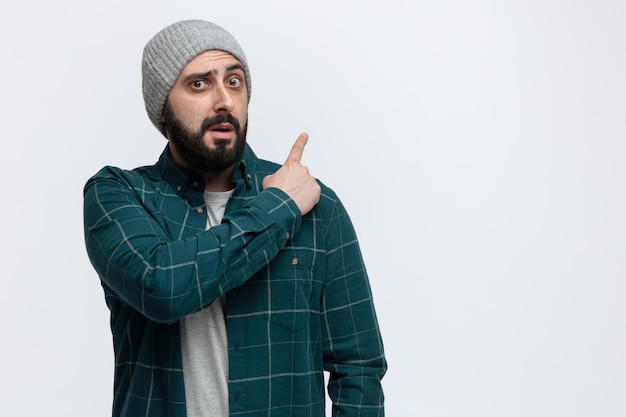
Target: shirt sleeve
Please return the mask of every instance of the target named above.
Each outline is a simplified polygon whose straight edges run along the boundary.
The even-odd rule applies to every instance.
[[[281,190],[272,188],[263,191],[243,208],[229,212],[224,217],[222,224],[182,239],[172,239],[142,202],[140,195],[121,174],[105,169],[86,184],[84,192],[84,225],[86,246],[89,257],[106,290],[153,321],[165,323],[174,323],[184,316],[208,306],[216,299],[244,282],[271,260],[286,243],[288,234],[296,234],[301,222],[300,212],[294,202]]]
[[[328,250],[327,261],[327,283],[323,298],[324,356],[325,370],[330,372],[328,391],[333,404],[333,417],[358,416],[362,417],[373,416],[382,417],[384,413],[384,399],[381,381],[387,369],[387,365],[367,274],[353,226],[341,202],[337,198],[335,207],[327,233]]]

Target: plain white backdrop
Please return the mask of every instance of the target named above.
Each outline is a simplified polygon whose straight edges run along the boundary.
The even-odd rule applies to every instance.
[[[246,51],[252,72],[249,142],[260,157],[281,162],[300,131],[308,131],[311,139],[303,157],[313,174],[336,190],[353,216],[368,268],[390,367],[384,382],[388,416],[468,417],[537,416],[626,416],[626,194],[626,3],[620,0],[513,0],[263,1],[38,1],[0,5],[0,55],[3,201],[0,222],[3,237],[0,309],[2,320],[0,416],[109,416],[112,397],[113,355],[106,308],[100,285],[84,251],[82,224],[82,188],[88,177],[107,164],[130,168],[155,162],[166,143],[146,117],[139,84],[142,46],[159,28],[188,17],[212,20],[231,31]]]

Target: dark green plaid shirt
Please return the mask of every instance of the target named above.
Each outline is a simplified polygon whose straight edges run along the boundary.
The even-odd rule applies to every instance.
[[[279,189],[262,190],[262,178],[278,169],[278,165],[258,159],[248,146],[232,177],[236,185],[221,225],[205,230],[206,218],[203,180],[173,162],[167,147],[156,165],[128,171],[106,166],[85,185],[84,212],[86,246],[91,261],[99,276],[110,312],[115,358],[113,416],[186,416],[179,319],[206,307],[225,294],[229,364],[229,400],[231,416],[324,416],[324,369],[330,372],[329,392],[336,416],[384,416],[381,380],[387,367],[367,276],[354,230],[346,211],[334,193],[323,185],[320,203],[303,218],[294,202]]]

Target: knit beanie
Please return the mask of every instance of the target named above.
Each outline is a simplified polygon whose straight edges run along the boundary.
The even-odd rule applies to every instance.
[[[185,20],[173,24],[161,30],[147,43],[143,51],[142,66],[142,87],[145,106],[149,117],[154,126],[165,136],[166,134],[161,119],[162,112],[168,95],[184,66],[197,55],[208,50],[221,50],[229,53],[239,60],[244,69],[248,98],[249,102],[251,91],[251,82],[248,64],[243,51],[240,46],[231,34],[221,27],[211,22],[198,20]]]

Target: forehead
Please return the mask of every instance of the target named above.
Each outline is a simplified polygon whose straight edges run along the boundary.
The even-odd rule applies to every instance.
[[[188,62],[182,70],[180,75],[182,75],[199,72],[214,71],[223,71],[237,64],[241,65],[239,60],[229,53],[221,50],[209,50],[201,53]]]

